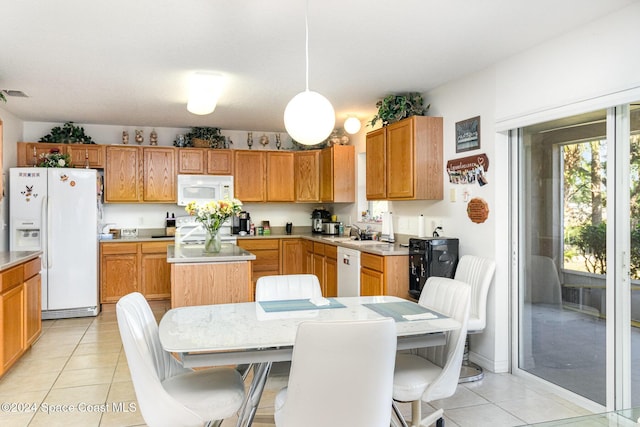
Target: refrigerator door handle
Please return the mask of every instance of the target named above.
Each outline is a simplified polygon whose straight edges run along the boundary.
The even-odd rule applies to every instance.
[[[43,205],[46,205],[46,228],[47,226],[46,235],[46,259],[46,268],[49,269],[52,267],[52,251],[50,250],[51,234],[52,227],[51,226],[51,211],[52,211],[50,198],[46,195]]]

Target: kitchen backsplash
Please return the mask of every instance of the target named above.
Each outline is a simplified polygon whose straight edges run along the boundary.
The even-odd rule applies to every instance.
[[[165,226],[165,220],[167,212],[176,216],[187,215],[183,207],[172,204],[103,204],[103,224],[113,224],[110,228],[160,228]],[[311,213],[316,206],[326,206],[331,210],[330,205],[314,204],[274,203],[244,203],[243,209],[250,213],[253,224],[260,225],[264,219],[270,221],[270,226],[284,227],[287,222],[292,222],[294,226],[311,226]],[[342,218],[338,214],[338,220],[346,223],[349,218]]]

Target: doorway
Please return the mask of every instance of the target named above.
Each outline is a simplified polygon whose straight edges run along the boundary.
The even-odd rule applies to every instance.
[[[637,255],[640,243],[638,169],[640,164],[638,110],[633,104],[591,112],[521,128],[518,132],[518,179],[519,198],[517,202],[518,304],[517,368],[601,405],[617,409],[640,404],[640,351],[640,294]]]

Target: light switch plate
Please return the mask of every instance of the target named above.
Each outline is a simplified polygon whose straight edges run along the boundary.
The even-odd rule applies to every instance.
[[[450,202],[456,202],[457,194],[456,190],[455,188],[451,188],[450,191]]]

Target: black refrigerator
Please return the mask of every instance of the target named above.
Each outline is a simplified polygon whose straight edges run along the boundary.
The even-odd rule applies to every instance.
[[[428,277],[434,276],[441,277],[453,278],[457,266],[459,255],[458,249],[460,241],[456,238],[438,237],[432,237],[430,238],[411,238],[409,241],[409,293],[412,298],[419,299],[421,292]]]

